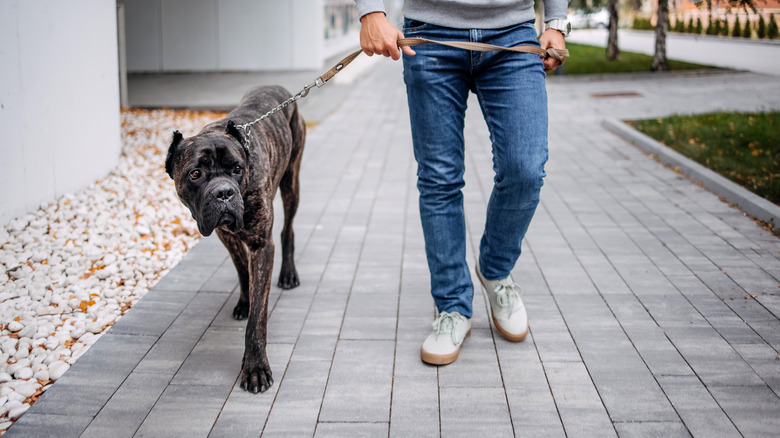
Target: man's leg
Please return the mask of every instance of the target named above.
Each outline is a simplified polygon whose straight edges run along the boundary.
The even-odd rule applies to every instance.
[[[473,287],[466,259],[466,235],[462,193],[464,168],[464,141],[463,136],[464,118],[469,90],[468,63],[468,52],[438,45],[419,46],[416,56],[404,56],[404,78],[407,89],[415,157],[418,164],[419,207],[425,240],[426,253],[431,277],[431,292],[439,312],[457,312],[469,319],[472,314]],[[469,32],[413,23],[408,20],[405,35],[414,37],[421,36],[442,39],[468,38]]]
[[[483,55],[475,70],[475,87],[485,119],[489,128],[493,148],[494,186],[488,204],[485,229],[480,244],[479,266],[485,279],[496,280],[508,277],[520,254],[522,242],[539,201],[539,195],[545,174],[544,167],[548,157],[547,140],[548,125],[545,80],[542,63],[537,55],[520,53],[491,52]],[[505,46],[516,45],[536,44],[536,32],[531,23],[525,23],[511,28],[482,31],[483,42]]]

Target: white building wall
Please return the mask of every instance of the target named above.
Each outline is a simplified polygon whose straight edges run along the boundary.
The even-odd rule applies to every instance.
[[[323,50],[323,0],[120,0],[125,5],[127,33],[127,60],[129,72],[222,71],[241,71],[311,69],[319,69],[328,53]]]
[[[66,193],[75,191],[104,176],[117,164],[120,151],[120,137],[116,13],[116,2],[104,0],[82,0],[75,2],[36,0],[1,0],[0,5],[0,140],[0,225]]]

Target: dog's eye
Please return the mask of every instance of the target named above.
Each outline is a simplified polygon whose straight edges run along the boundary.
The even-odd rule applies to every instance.
[[[202,174],[201,171],[196,169],[190,172],[189,175],[191,179],[191,180],[195,180],[201,177]]]
[[[236,165],[233,169],[233,173],[236,174],[240,174],[242,171],[243,170],[241,166],[240,165]]]

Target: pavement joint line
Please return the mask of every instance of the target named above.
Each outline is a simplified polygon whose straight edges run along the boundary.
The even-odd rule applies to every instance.
[[[780,207],[755,194],[704,166],[664,145],[615,118],[605,118],[601,124],[608,130],[644,151],[656,157],[665,164],[679,168],[682,174],[702,183],[704,187],[738,207],[749,215],[769,224],[774,228],[780,227]]]

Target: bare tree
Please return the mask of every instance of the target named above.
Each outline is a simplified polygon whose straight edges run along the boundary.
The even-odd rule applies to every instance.
[[[618,43],[618,8],[619,0],[571,0],[570,5],[572,8],[589,12],[602,8],[607,7],[610,15],[610,21],[608,26],[609,34],[607,42],[606,55],[608,60],[616,60],[619,54]]]
[[[668,0],[658,0],[657,17],[656,15],[657,21],[655,29],[655,49],[651,67],[652,71],[669,71],[667,56],[666,58],[666,37],[669,29]]]
[[[609,32],[607,44],[607,50],[606,55],[608,60],[616,60],[619,54],[618,41],[618,0],[609,0],[608,4],[608,8],[610,19],[608,28]]]

